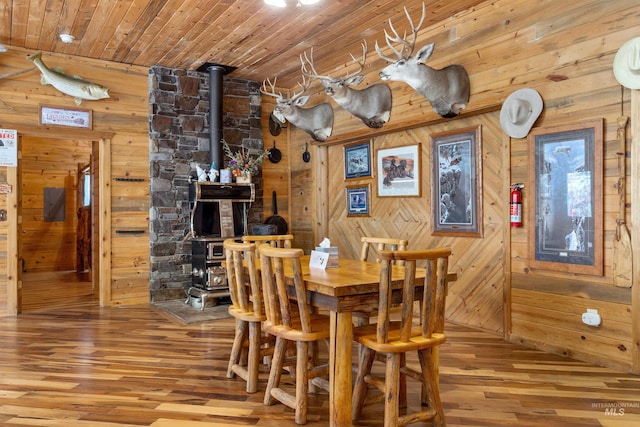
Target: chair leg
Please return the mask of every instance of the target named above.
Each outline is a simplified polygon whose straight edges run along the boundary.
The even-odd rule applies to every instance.
[[[352,419],[355,420],[359,419],[362,411],[367,393],[367,384],[365,381],[365,377],[370,374],[375,357],[375,352],[368,348],[363,346],[361,354],[359,356],[358,370],[355,381],[352,400]]]
[[[307,348],[309,352],[307,360],[307,367],[314,367],[320,365],[319,358],[319,341],[314,341],[307,343]],[[308,381],[308,392],[313,394],[317,393],[317,388],[312,381]]]
[[[261,324],[258,322],[249,322],[249,343],[247,367],[247,385],[246,389],[247,393],[255,393],[258,388],[258,384],[260,357],[261,335]]]
[[[397,353],[389,353],[386,358],[385,387],[385,404],[384,427],[396,427],[399,415],[399,394],[400,378],[401,354]]]
[[[268,381],[265,392],[264,401],[263,400],[264,405],[272,405],[274,400],[272,393],[272,389],[276,388],[279,386],[282,370],[284,364],[287,342],[284,338],[277,337],[276,340],[272,362]]]
[[[309,351],[309,343],[304,341],[298,341],[296,347],[297,347],[296,368],[296,393],[295,424],[306,424],[307,414],[308,386],[309,387],[308,373]]]
[[[235,375],[232,369],[232,366],[239,363],[241,357],[241,353],[245,343],[248,331],[247,326],[247,322],[240,320],[236,320],[236,331],[229,360],[227,372],[227,378],[233,378]]]
[[[407,408],[407,380],[406,376],[401,369],[399,377],[399,408]],[[400,365],[403,369],[406,365],[406,353],[400,353]]]
[[[364,326],[370,324],[370,318],[369,313],[365,312],[363,313],[359,313],[357,317],[356,318],[356,326]],[[362,344],[358,344],[358,360],[362,354],[364,350],[364,346]]]
[[[438,366],[433,353],[433,349],[426,349],[418,352],[422,373],[422,381],[426,388],[430,410],[431,409],[435,411],[435,416],[433,420],[433,426],[445,426],[446,424],[445,418],[439,391]],[[423,396],[423,402],[425,399]]]

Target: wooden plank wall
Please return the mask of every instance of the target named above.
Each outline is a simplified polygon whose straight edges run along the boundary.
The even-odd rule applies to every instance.
[[[279,163],[274,163],[267,159],[263,164],[262,172],[263,194],[263,222],[273,214],[272,193],[276,190],[278,214],[286,220],[289,228],[292,227],[290,215],[289,204],[293,202],[295,198],[290,198],[290,166],[298,163],[302,163],[300,155],[296,157],[290,149],[288,128],[283,128],[279,135],[275,136],[270,133],[269,128],[269,116],[275,106],[275,102],[274,98],[262,95],[262,126],[264,146],[265,149],[271,149],[275,146],[282,154],[282,158]]]
[[[25,137],[21,139],[22,166],[22,185],[20,190],[22,198],[22,250],[25,272],[74,270],[76,266],[77,195],[77,176],[78,164],[85,164],[89,162],[91,154],[91,141],[85,141]],[[44,222],[44,191],[45,187],[65,188],[65,221]]]
[[[459,118],[444,121],[433,113],[427,101],[403,83],[391,82],[394,102],[391,121],[380,131],[368,130],[359,121],[335,105],[334,134],[326,143],[313,145],[311,164],[291,163],[292,194],[289,204],[293,233],[304,235],[303,248],[308,251],[326,235],[339,246],[341,256],[356,257],[361,234],[408,238],[412,249],[424,245],[452,245],[452,267],[460,277],[451,287],[446,312],[449,320],[505,335],[507,339],[541,349],[624,370],[638,372],[639,326],[632,323],[632,316],[640,307],[631,303],[632,290],[613,287],[611,274],[612,242],[617,214],[617,157],[616,118],[623,113],[630,116],[630,90],[622,90],[612,74],[612,62],[617,49],[626,41],[637,36],[640,5],[623,0],[608,1],[578,0],[572,2],[511,0],[488,1],[435,27],[421,30],[416,48],[433,39],[437,44],[430,64],[437,68],[452,63],[462,64],[470,74],[472,90],[470,104]],[[509,183],[530,181],[527,139],[509,139],[499,127],[499,110],[504,99],[513,91],[526,86],[540,91],[546,108],[534,126],[547,127],[603,118],[605,125],[603,162],[604,246],[604,276],[593,276],[530,268],[527,239],[528,223],[521,229],[510,229],[508,219]],[[482,125],[484,236],[478,239],[431,236],[429,135],[440,131]],[[422,142],[422,197],[415,199],[378,199],[375,179],[372,183],[371,218],[346,218],[345,201],[344,161],[342,144],[372,137],[374,149]],[[599,309],[603,319],[602,328],[584,326],[580,314],[587,308]],[[309,136],[294,128],[289,136],[291,153],[301,153]],[[372,58],[367,67],[366,85],[379,82],[377,72],[384,65]],[[317,83],[310,106],[325,99]],[[530,196],[524,191],[524,213],[532,209]],[[370,46],[383,35],[372,35]]]
[[[106,230],[110,230],[103,243],[107,249],[112,244],[112,250],[100,255],[109,262],[99,279],[107,279],[108,288],[103,294],[109,296],[102,304],[107,305],[140,303],[149,301],[149,245],[148,222],[149,199],[148,72],[146,68],[44,52],[43,61],[50,67],[61,67],[68,75],[77,75],[110,88],[110,99],[96,101],[84,101],[79,108],[91,109],[93,113],[93,129],[89,131],[52,127],[47,128],[38,125],[39,104],[70,108],[77,108],[72,98],[59,92],[53,87],[40,85],[40,73],[36,70],[0,81],[0,128],[18,129],[19,134],[40,138],[45,137],[64,141],[73,138],[94,142],[106,137],[105,147],[111,159],[108,179],[103,183],[111,189],[110,206],[103,206],[100,216],[108,219]],[[13,314],[11,307],[7,308],[7,285],[16,277],[7,277],[5,257],[18,242],[4,240],[11,231],[7,227],[14,218],[0,223],[1,258],[0,265],[0,316]],[[33,67],[25,57],[34,52],[8,46],[9,50],[0,57],[0,74],[6,74]],[[8,206],[8,195],[0,195],[0,208],[4,208],[15,217],[15,206]],[[0,167],[0,182],[5,182],[11,171]],[[139,178],[143,181],[116,181],[116,178]],[[118,233],[123,230],[142,233]]]

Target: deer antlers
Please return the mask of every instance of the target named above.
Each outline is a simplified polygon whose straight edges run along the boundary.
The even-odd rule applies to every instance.
[[[316,78],[321,79],[332,80],[332,77],[328,75],[322,75],[318,74],[314,67],[313,62],[313,46],[310,50],[310,55],[308,56],[306,52],[300,55],[300,58],[302,66],[302,73],[307,76],[311,78]],[[354,63],[358,64],[358,68],[355,72],[349,73],[342,79],[346,80],[357,75],[363,70],[366,63],[366,57],[368,49],[367,44],[365,39],[361,44],[363,49],[362,52],[362,62],[358,61],[353,54],[349,53]],[[307,66],[304,64],[308,64],[311,71],[307,70]]]
[[[395,62],[399,59],[406,59],[411,56],[415,45],[417,34],[421,27],[424,21],[426,13],[426,8],[424,2],[422,5],[422,15],[420,21],[417,25],[414,25],[413,21],[405,5],[404,8],[405,14],[411,26],[412,34],[412,38],[411,42],[406,41],[407,36],[406,31],[401,38],[392,24],[391,19],[389,19],[389,26],[395,37],[390,36],[386,29],[384,30],[386,42],[397,57],[398,58],[392,58],[383,54],[376,40],[375,49],[379,56],[389,62]],[[400,49],[395,48],[392,43],[397,43],[401,45]],[[407,53],[405,55],[405,49],[408,49]]]
[[[263,82],[261,90],[260,90],[263,94],[274,97],[279,101],[285,99],[285,98],[281,92],[276,93],[275,88],[277,77],[275,77],[273,83],[268,78]],[[301,87],[301,92],[294,92],[292,96],[289,98],[291,101],[295,100],[301,96],[310,87],[311,80],[307,81],[303,73],[302,79],[302,83],[298,82],[297,84]],[[266,86],[267,82],[271,88],[269,91]]]
[[[281,92],[277,93],[275,91],[275,85],[277,81],[277,77],[275,77],[273,83],[271,82],[269,78],[263,81],[262,88],[261,86],[260,92],[266,95],[274,97],[278,99],[282,99],[283,97],[282,93]],[[267,82],[270,86],[271,88],[270,92],[266,86]]]

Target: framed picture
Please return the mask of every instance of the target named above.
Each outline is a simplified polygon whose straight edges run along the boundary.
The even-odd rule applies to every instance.
[[[421,144],[405,146],[377,150],[377,161],[378,197],[399,197],[420,196],[420,164]]]
[[[40,125],[44,125],[63,126],[81,128],[92,129],[92,110],[81,109],[73,108],[74,109],[43,105],[39,105],[39,119]]]
[[[370,184],[366,185],[354,185],[346,187],[347,216],[370,216]]]
[[[345,170],[345,180],[367,177],[372,177],[371,168],[371,142],[369,141],[346,145],[344,148]]]
[[[535,268],[596,275],[603,275],[603,201],[602,196],[603,174],[603,123],[601,119],[577,124],[544,129],[534,129],[529,136],[530,155],[529,173],[531,205],[528,210],[530,255],[530,265]]]
[[[449,235],[475,237],[482,237],[482,174],[481,155],[482,151],[481,136],[481,126],[477,126],[430,135],[432,152],[432,174],[431,178],[432,186],[433,235]]]

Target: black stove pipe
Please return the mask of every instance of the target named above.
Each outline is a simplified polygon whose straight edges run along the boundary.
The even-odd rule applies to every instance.
[[[213,65],[207,68],[209,75],[209,115],[210,137],[210,163],[215,164],[217,169],[220,170],[224,168],[224,158],[222,141],[223,137],[223,76],[226,70],[223,66]]]

